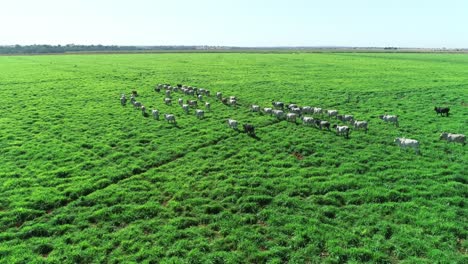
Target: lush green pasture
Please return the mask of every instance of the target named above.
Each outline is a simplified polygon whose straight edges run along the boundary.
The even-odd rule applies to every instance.
[[[468,134],[468,55],[325,53],[321,54],[170,54],[27,56],[0,57],[0,246],[0,263],[266,263],[363,263],[468,263],[467,146],[439,141],[441,131]],[[343,114],[353,114],[357,120],[369,120],[369,132],[353,131],[348,139],[298,123],[279,122],[272,117],[248,111],[250,103],[270,107],[273,100],[338,110]],[[197,120],[193,113],[186,116],[176,102],[170,107],[163,104],[164,95],[152,91],[156,83],[181,83],[237,96],[241,105],[237,108],[225,106],[213,97],[207,98],[212,108],[204,120]],[[134,89],[140,93],[139,99],[147,108],[175,114],[178,122],[176,126],[144,116],[130,105],[122,107],[119,101],[120,94]],[[421,144],[421,155],[399,149],[392,141],[397,136],[418,139]],[[256,125],[257,139],[228,128],[226,118]],[[377,116],[384,113],[400,115],[400,127],[383,123]],[[437,106],[451,106],[449,118],[437,116],[433,108]],[[175,93],[174,100],[190,97]]]

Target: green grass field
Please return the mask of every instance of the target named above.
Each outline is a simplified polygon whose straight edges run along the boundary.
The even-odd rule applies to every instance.
[[[0,148],[0,263],[363,263],[468,263],[467,146],[438,140],[441,132],[468,134],[468,54],[368,54],[362,53],[282,54],[196,54],[73,55],[0,57]],[[369,132],[352,131],[348,140],[331,132],[275,119],[269,116],[248,111],[251,103],[270,108],[273,100],[338,110],[343,114],[353,114],[357,120],[369,120]],[[185,84],[209,89],[213,95],[218,91],[239,97],[240,106],[236,108],[223,105],[213,96],[205,99],[211,103],[211,109],[201,121],[193,113],[186,115],[175,101],[171,107],[163,104],[164,95],[153,90],[157,83]],[[119,101],[120,94],[136,89],[140,95],[138,99],[148,108],[176,115],[178,126],[144,116],[130,105],[122,107]],[[399,149],[393,142],[394,137],[404,137],[420,140],[421,155]],[[254,124],[258,139],[228,128],[226,118]],[[400,115],[400,127],[384,123],[377,116],[385,113]],[[436,116],[433,106],[451,106],[450,117]],[[175,93],[174,101],[190,97]]]

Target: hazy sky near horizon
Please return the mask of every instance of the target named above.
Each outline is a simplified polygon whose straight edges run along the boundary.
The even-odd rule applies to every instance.
[[[0,45],[25,44],[92,44],[115,45],[212,45],[235,46],[377,46],[417,47],[438,48],[468,48],[468,0],[385,0],[318,0],[230,0],[51,0],[3,0],[1,5],[0,26]]]

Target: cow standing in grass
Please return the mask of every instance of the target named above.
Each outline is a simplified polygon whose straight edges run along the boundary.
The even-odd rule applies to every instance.
[[[176,120],[174,115],[172,114],[164,114],[165,120],[169,122],[167,123],[172,123],[176,124]]]
[[[450,108],[446,107],[435,107],[434,109],[436,112],[438,116],[440,114],[442,116],[445,114],[446,117],[450,116],[449,115]]]
[[[122,94],[121,98],[120,99],[121,105],[124,106],[126,105],[127,100],[125,96],[125,94]]]
[[[366,121],[358,121],[352,120],[351,123],[353,126],[355,130],[362,129],[367,133],[368,129],[368,122]]]
[[[199,119],[203,119],[204,117],[204,111],[200,109],[197,109],[195,112],[196,117]]]
[[[346,138],[349,138],[349,132],[350,130],[348,126],[339,126],[335,124],[334,126],[333,124],[333,128],[337,129],[336,130],[336,134],[338,135],[342,135]]]
[[[238,123],[239,122],[233,119],[228,119],[227,122],[230,128],[237,130],[238,128],[237,129]]]
[[[159,111],[155,109],[152,110],[152,115],[155,120],[159,120]]]
[[[416,154],[419,154],[420,152],[419,147],[419,143],[417,140],[404,138],[397,138],[393,141],[399,145],[401,149],[402,148],[404,149],[409,148],[413,148]]]
[[[383,121],[388,123],[389,122],[395,124],[396,128],[397,127],[399,126],[399,122],[398,117],[397,115],[380,115],[379,118],[383,120]]]
[[[251,124],[244,124],[243,127],[245,132],[249,135],[254,137],[256,136],[255,133],[255,127]]]
[[[455,134],[443,132],[440,136],[440,140],[446,140],[447,142],[451,142],[460,143],[463,145],[467,144],[466,143],[466,136],[462,134]]]

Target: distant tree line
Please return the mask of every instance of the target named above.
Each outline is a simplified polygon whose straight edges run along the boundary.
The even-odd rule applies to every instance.
[[[0,54],[38,54],[57,53],[61,53],[88,52],[112,52],[135,51],[167,50],[192,50],[208,48],[205,46],[138,46],[119,46],[113,45],[109,46],[103,45],[79,45],[69,44],[67,45],[20,45],[0,46]]]

